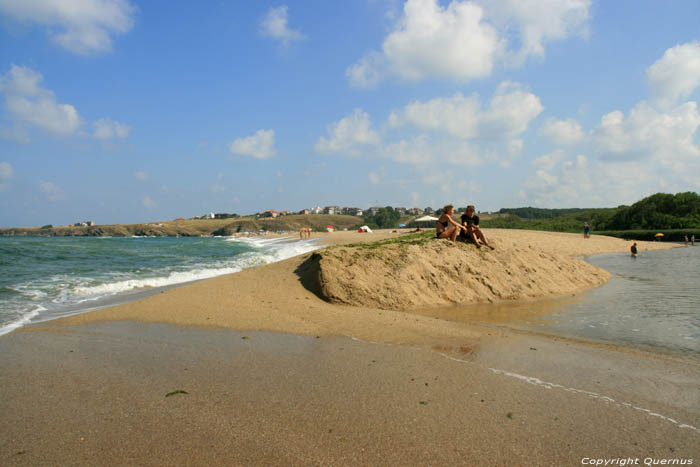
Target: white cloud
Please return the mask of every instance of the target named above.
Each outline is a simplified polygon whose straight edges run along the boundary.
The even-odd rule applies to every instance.
[[[288,6],[282,6],[270,8],[263,19],[261,21],[259,30],[261,35],[275,39],[280,40],[285,47],[292,41],[305,39],[305,36],[298,31],[289,28],[287,14]]]
[[[517,83],[504,82],[499,87],[483,116],[483,121],[480,125],[480,133],[481,137],[502,138],[514,138],[526,131],[530,122],[542,112],[543,107],[537,95],[524,91]]]
[[[686,98],[700,86],[700,42],[681,44],[666,50],[662,58],[657,61],[647,69],[647,77],[653,93],[660,103],[665,106],[675,104],[679,99]]]
[[[254,157],[258,159],[267,159],[272,157],[276,154],[275,147],[275,139],[274,130],[266,130],[260,129],[254,135],[234,140],[230,145],[229,150],[234,154]]]
[[[142,205],[148,209],[153,209],[157,208],[157,204],[153,199],[148,196],[144,196],[142,200]]]
[[[425,134],[421,134],[409,139],[401,139],[382,146],[378,152],[378,156],[390,159],[400,163],[417,166],[423,169],[440,165],[448,164],[453,166],[472,167],[481,165],[483,161],[490,158],[491,154],[482,150],[481,148],[466,141],[462,141],[450,138],[438,138]]]
[[[552,170],[566,155],[565,151],[561,150],[557,150],[547,154],[540,156],[533,161],[532,165],[542,170]]]
[[[542,157],[540,163],[535,165],[540,167],[535,174],[527,179],[523,185],[526,190],[521,190],[521,196],[526,196],[539,206],[565,206],[594,207],[600,205],[602,199],[600,195],[604,193],[612,199],[620,194],[620,190],[614,193],[607,185],[610,181],[610,174],[598,173],[599,167],[591,168],[586,156],[579,154],[567,161],[563,152],[551,153],[551,158]]]
[[[220,184],[214,184],[210,189],[211,192],[214,193],[223,193],[226,189],[226,187]]]
[[[473,167],[489,161],[508,168],[513,159],[520,156],[524,143],[521,137],[530,123],[543,109],[538,96],[523,90],[518,84],[506,82],[499,87],[486,106],[482,105],[478,93],[465,98],[460,92],[451,97],[439,97],[426,102],[416,101],[390,114],[381,137],[372,127],[370,116],[358,108],[353,114],[329,125],[328,130],[329,137],[321,137],[316,145],[317,152],[334,153],[355,156],[360,155],[390,159],[403,164],[418,166],[423,170],[427,168],[446,165],[450,166]]]
[[[460,92],[447,98],[438,97],[426,102],[415,101],[409,104],[401,111],[392,113],[389,118],[389,125],[395,128],[410,124],[422,130],[444,132],[460,138],[469,139],[478,135],[479,118],[482,111],[479,95],[475,93],[469,97],[464,97]]]
[[[407,105],[401,112],[392,112],[389,118],[389,126],[396,127],[411,125],[426,131],[443,132],[460,139],[488,138],[501,140],[514,138],[526,131],[530,122],[542,112],[543,106],[537,96],[524,90],[512,83],[503,83],[489,102],[488,107],[483,110],[478,93],[466,98],[460,92],[449,98],[436,98],[424,103],[417,101]]]
[[[540,134],[554,143],[565,146],[571,146],[580,143],[586,136],[580,124],[574,119],[561,120],[553,119],[548,119],[540,129]]]
[[[320,137],[315,147],[318,152],[325,153],[335,153],[344,151],[350,154],[357,154],[358,146],[363,145],[375,145],[379,144],[381,139],[378,133],[372,129],[372,124],[369,115],[358,108],[350,115],[337,122],[330,124],[327,128],[328,138]]]
[[[551,160],[539,165],[534,175],[528,178],[522,185],[523,196],[535,205],[543,207],[582,207],[613,206],[635,202],[641,198],[658,191],[672,192],[693,189],[700,189],[700,159],[688,160],[677,166],[669,165],[653,158],[633,160],[601,160],[587,157],[581,154],[568,158],[561,154],[557,154],[556,161]]]
[[[446,7],[440,6],[437,0],[407,0],[404,6],[403,15],[398,21],[393,30],[384,40],[381,53],[371,52],[349,68],[346,73],[351,85],[363,87],[375,85],[384,75],[391,74],[405,80],[415,81],[430,77],[446,78],[461,81],[489,76],[492,71],[494,60],[501,52],[503,45],[495,28],[483,21],[483,10],[474,3],[453,1]]]
[[[90,54],[110,51],[112,47],[112,35],[127,32],[132,28],[134,21],[133,17],[137,9],[126,0],[0,0],[0,13],[24,23],[33,23],[45,26],[52,40],[69,51],[80,54]]]
[[[4,96],[4,103],[10,120],[14,122],[16,131],[24,131],[24,126],[32,126],[53,134],[66,136],[76,133],[83,121],[77,111],[72,105],[57,103],[53,91],[41,87],[42,75],[35,71],[25,67],[12,65],[10,71],[0,77],[0,91]],[[28,138],[25,133],[24,138]]]
[[[417,165],[425,164],[431,161],[442,161],[461,166],[475,166],[487,160],[497,161],[502,167],[508,167],[513,159],[519,155],[523,147],[522,135],[527,129],[531,121],[541,113],[543,108],[538,96],[524,90],[516,83],[505,82],[501,84],[486,106],[482,105],[478,93],[465,98],[460,92],[449,98],[439,97],[426,102],[416,101],[409,104],[402,109],[392,112],[388,119],[388,126],[393,129],[412,128],[425,132],[416,136],[412,142],[402,140],[388,145],[383,149],[386,155],[397,161]]]
[[[376,185],[380,183],[380,175],[374,172],[369,172],[368,175],[368,180],[369,180],[371,184]]]
[[[107,140],[117,138],[123,139],[127,137],[131,130],[130,126],[113,120],[109,118],[101,118],[93,123],[93,137],[102,140]]]
[[[143,171],[135,171],[133,174],[134,178],[135,178],[140,181],[146,181],[150,180],[150,176],[147,172]]]
[[[14,169],[12,165],[10,163],[6,162],[0,162],[0,181],[8,180],[14,177]]]
[[[53,202],[61,201],[65,199],[65,193],[63,189],[57,185],[52,182],[42,181],[40,184],[40,190],[45,196],[48,201]]]
[[[397,162],[415,165],[426,165],[433,162],[437,158],[435,154],[435,149],[430,142],[430,138],[426,135],[419,135],[409,141],[404,139],[390,143],[384,146],[381,151],[382,156],[387,157]]]
[[[511,64],[520,65],[530,57],[543,58],[545,54],[545,45],[549,42],[561,40],[573,35],[588,36],[587,26],[590,16],[591,0],[476,0],[484,9],[486,15],[509,40],[517,38],[520,45],[520,49],[510,52]]]
[[[566,152],[559,150],[539,157],[532,162],[537,172],[523,184],[527,197],[540,206],[581,206],[614,205],[633,202],[656,191],[683,191],[700,189],[700,146],[697,141],[700,118],[697,101],[678,103],[680,99],[686,98],[700,86],[700,43],[695,42],[672,47],[646,71],[655,98],[652,102],[641,101],[626,114],[620,110],[614,110],[602,116],[599,124],[586,137],[575,120],[548,121],[539,133],[561,143],[589,142],[593,157],[589,159],[581,154],[572,159],[567,159]]]
[[[697,130],[700,125],[700,113],[696,102],[687,102],[665,112],[656,109],[645,102],[641,102],[631,110],[627,118],[622,111],[616,110],[603,116],[600,123],[593,131],[593,139],[600,157],[605,160],[630,160],[652,158],[667,165],[700,157],[700,148],[694,141]]]
[[[436,0],[406,0],[402,13],[383,42],[380,51],[370,51],[345,71],[350,85],[358,87],[372,87],[386,77],[392,76],[408,81],[416,81],[428,78],[439,78],[461,82],[488,77],[498,65],[521,65],[531,56],[542,58],[545,54],[545,45],[550,42],[564,39],[572,35],[587,35],[587,26],[590,16],[591,0],[454,0],[444,7]],[[517,50],[509,50],[509,42],[516,42],[520,43]]]

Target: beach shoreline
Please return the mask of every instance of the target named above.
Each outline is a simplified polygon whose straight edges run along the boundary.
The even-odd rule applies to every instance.
[[[489,324],[459,321],[403,311],[331,304],[303,286],[298,268],[310,254],[189,284],[137,301],[22,328],[0,338],[3,355],[0,406],[8,421],[1,430],[0,459],[7,465],[118,463],[118,455],[136,465],[188,464],[277,465],[302,464],[405,465],[481,465],[485,464],[580,465],[584,456],[699,459],[700,365],[697,360],[511,329],[499,322]],[[577,256],[626,251],[628,244],[622,240],[536,232],[488,230],[487,234],[497,247],[506,245],[506,237]],[[339,232],[323,235],[326,244],[339,245],[396,236],[387,230],[376,235]],[[67,419],[63,433],[54,427]],[[159,430],[148,442],[147,430]],[[662,249],[670,245],[651,245],[647,248]]]
[[[54,323],[72,325],[97,321],[128,320],[184,325],[306,334],[344,335],[346,330],[362,330],[365,324],[372,323],[372,330],[398,317],[406,318],[406,313],[394,310],[332,304],[322,299],[313,291],[304,286],[300,266],[310,257],[311,252],[277,262],[178,286],[164,293],[158,293],[145,299],[59,319]],[[520,243],[554,253],[576,258],[599,254],[628,252],[628,242],[610,237],[591,236],[587,240],[576,234],[494,229],[489,229],[487,233],[497,247],[506,247],[515,238]],[[391,230],[381,230],[371,234],[344,231],[331,233],[313,233],[311,239],[318,239],[323,247],[337,247],[360,242],[371,242],[400,237],[402,233],[395,233]],[[640,252],[673,248],[678,246],[657,242],[638,242]],[[552,299],[584,291],[591,287],[581,287],[570,292],[542,294],[531,299]],[[370,340],[381,340],[384,334],[366,330],[355,337]]]

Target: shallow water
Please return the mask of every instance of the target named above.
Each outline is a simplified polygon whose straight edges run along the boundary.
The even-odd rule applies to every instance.
[[[549,316],[531,320],[532,325],[551,332],[639,347],[700,354],[700,247],[681,247],[664,251],[642,252],[636,258],[626,254],[612,254],[589,257],[587,261],[610,272],[612,276],[611,280],[603,286],[581,295],[580,301],[565,306],[562,310]]]
[[[625,253],[599,255],[585,258],[590,263],[612,273],[610,281],[598,288],[560,299],[445,307],[418,311],[422,314],[455,321],[500,324],[516,328],[634,347],[652,351],[700,355],[700,246],[648,252],[642,252],[634,258]]]

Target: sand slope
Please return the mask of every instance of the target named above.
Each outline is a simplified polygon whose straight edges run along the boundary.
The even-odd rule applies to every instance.
[[[389,244],[374,248],[361,245],[329,248],[313,254],[303,265],[315,282],[311,285],[320,296],[333,303],[401,310],[430,306],[539,298],[565,295],[603,284],[610,278],[609,273],[572,256],[627,250],[629,242],[605,237],[584,238],[573,234],[534,233],[518,231],[490,231],[496,250],[480,249],[468,244],[432,239],[419,244]],[[647,242],[639,248],[655,249],[669,246]]]

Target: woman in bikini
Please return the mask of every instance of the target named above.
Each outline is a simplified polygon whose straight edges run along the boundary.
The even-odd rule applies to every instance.
[[[466,230],[466,227],[453,220],[451,216],[454,214],[454,209],[453,205],[446,205],[443,209],[443,214],[441,215],[436,223],[436,238],[448,238],[454,242],[460,229]]]

